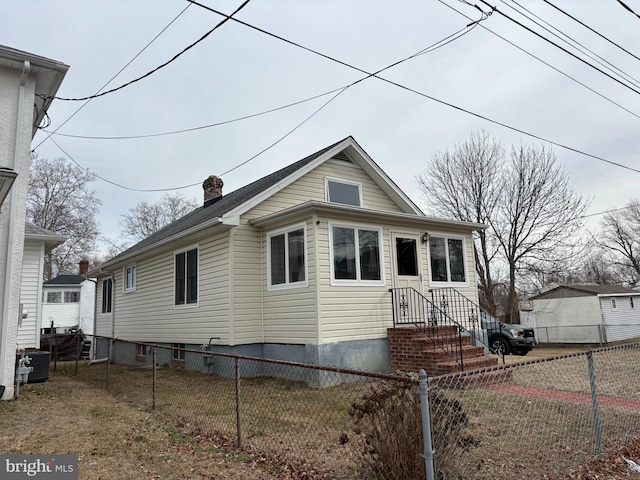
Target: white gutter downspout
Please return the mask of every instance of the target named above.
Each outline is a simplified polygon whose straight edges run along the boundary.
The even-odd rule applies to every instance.
[[[4,343],[0,352],[0,371],[4,374],[7,370],[7,361],[9,357],[8,332],[11,292],[11,279],[13,267],[13,254],[17,201],[18,190],[15,184],[11,190],[10,199],[11,203],[9,221],[9,233],[6,251],[5,278],[5,282],[3,296],[2,327],[2,337]],[[30,71],[30,62],[25,60],[23,66],[18,99],[18,108],[16,124],[16,135],[12,170],[17,173],[20,160],[21,143],[22,141],[24,107],[26,84]],[[5,379],[5,386],[7,390],[13,387],[13,378],[10,384],[7,379]]]

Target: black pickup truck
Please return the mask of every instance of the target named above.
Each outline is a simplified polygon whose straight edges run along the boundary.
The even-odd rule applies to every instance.
[[[482,328],[486,329],[490,353],[501,355],[515,354],[523,356],[528,354],[537,344],[534,331],[531,327],[520,325],[502,323],[493,317],[483,316],[482,321]]]

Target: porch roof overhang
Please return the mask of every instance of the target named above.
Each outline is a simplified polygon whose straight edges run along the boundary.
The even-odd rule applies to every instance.
[[[357,216],[359,220],[379,222],[381,218],[388,222],[408,226],[426,228],[438,227],[448,229],[454,228],[474,231],[488,228],[488,226],[480,223],[458,221],[413,214],[383,211],[319,201],[308,201],[301,204],[248,221],[252,225],[258,227],[266,227],[292,219],[292,220],[306,214],[318,214],[352,216]]]

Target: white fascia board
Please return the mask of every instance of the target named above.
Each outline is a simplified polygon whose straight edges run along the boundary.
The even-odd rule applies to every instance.
[[[392,198],[396,197],[396,203],[400,200],[407,206],[409,210],[418,215],[425,215],[422,211],[395,183],[354,140],[351,145],[361,158],[352,159],[375,181],[377,176],[382,182],[375,182]],[[361,159],[364,159],[364,164],[361,164]]]
[[[239,216],[245,213],[261,203],[276,193],[311,171],[318,166],[331,158],[336,154],[343,150],[348,146],[354,143],[350,136],[308,164],[294,172],[279,182],[270,187],[251,199],[226,213],[223,217],[234,216]]]
[[[619,293],[601,294],[597,294],[597,297],[623,297],[636,296],[640,296],[640,292],[627,292],[625,293]]]
[[[356,215],[364,219],[377,220],[378,221],[382,218],[409,225],[425,227],[432,227],[455,228],[469,230],[480,230],[488,228],[487,225],[471,222],[463,222],[459,221],[442,219],[420,215],[382,211],[325,202],[315,201],[309,201],[290,208],[254,219],[249,222],[250,224],[258,227],[267,225],[273,222],[277,222],[290,217],[298,216],[303,213],[319,213],[334,214],[339,213]]]

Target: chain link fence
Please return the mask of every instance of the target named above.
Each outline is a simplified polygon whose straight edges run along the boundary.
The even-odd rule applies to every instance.
[[[62,363],[57,369],[101,387],[126,400],[161,415],[171,423],[188,432],[219,436],[237,447],[278,458],[304,470],[335,479],[370,478],[401,479],[426,477],[425,457],[433,457],[434,479],[559,478],[571,468],[585,463],[606,450],[620,448],[640,433],[640,343],[427,379],[420,386],[417,375],[386,375],[188,349],[129,342],[99,337],[94,339],[95,360]],[[428,394],[430,431],[424,436],[419,386]],[[434,449],[425,448],[424,439],[430,435]]]

